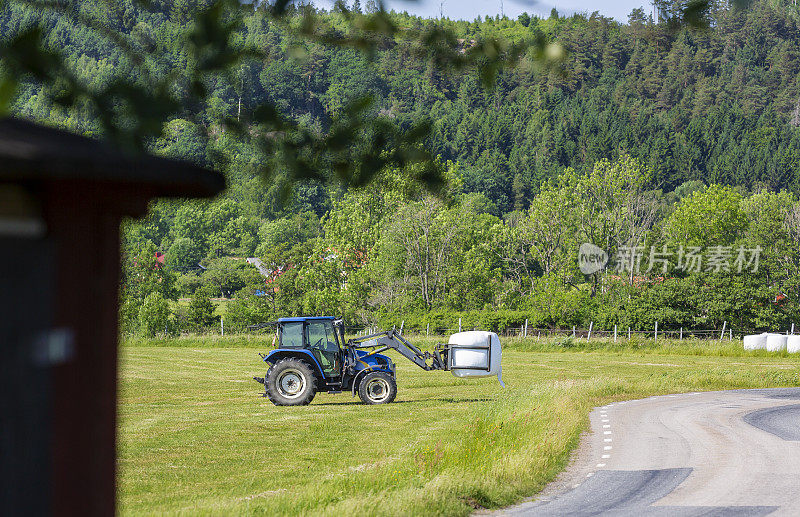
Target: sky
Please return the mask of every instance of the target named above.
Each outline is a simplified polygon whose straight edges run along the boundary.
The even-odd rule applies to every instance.
[[[577,12],[590,12],[597,11],[606,16],[612,17],[621,22],[627,22],[627,17],[631,10],[638,7],[644,7],[648,13],[649,1],[635,0],[598,0],[591,2],[571,0],[445,0],[441,6],[444,16],[454,19],[464,19],[471,20],[479,16],[500,14],[502,3],[505,14],[510,17],[515,17],[522,12],[535,13],[541,16],[549,16],[551,9],[555,6],[560,14],[568,15]],[[442,0],[385,0],[386,8],[398,11],[406,11],[427,17],[438,17]],[[315,0],[315,4],[321,7],[328,7],[332,4],[332,0]],[[352,5],[352,0],[346,0],[347,5]],[[367,0],[361,0],[362,7]]]

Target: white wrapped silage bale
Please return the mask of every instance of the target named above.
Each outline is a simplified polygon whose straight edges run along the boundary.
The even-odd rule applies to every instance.
[[[795,353],[800,352],[800,335],[791,335],[787,337],[787,352],[791,353]]]
[[[787,335],[782,334],[769,333],[767,336],[766,350],[772,352],[776,352],[783,351],[787,349]]]
[[[474,331],[455,333],[450,336],[449,343],[450,351],[448,360],[452,375],[459,377],[484,377],[496,375],[500,384],[504,386],[501,376],[502,371],[501,366],[502,353],[498,335],[492,332]]]
[[[760,333],[762,334],[750,335],[746,335],[743,339],[744,350],[753,350],[766,349],[767,343],[767,333]]]

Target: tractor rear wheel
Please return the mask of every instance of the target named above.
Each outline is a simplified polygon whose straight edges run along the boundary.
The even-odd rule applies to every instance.
[[[308,405],[313,399],[316,392],[316,378],[309,365],[300,359],[288,358],[277,362],[268,370],[264,382],[267,396],[276,406],[287,406]]]
[[[359,384],[358,393],[362,401],[367,404],[380,404],[391,403],[395,398],[397,391],[397,386],[394,378],[390,375],[384,372],[372,372],[365,375]]]

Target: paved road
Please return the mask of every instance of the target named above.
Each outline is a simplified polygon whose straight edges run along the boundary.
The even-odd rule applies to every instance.
[[[664,396],[613,404],[595,409],[591,415],[592,433],[583,444],[577,460],[555,485],[560,488],[545,490],[541,499],[503,510],[498,515],[548,516],[553,515],[676,516],[748,516],[775,515],[800,516],[800,389],[726,391]]]

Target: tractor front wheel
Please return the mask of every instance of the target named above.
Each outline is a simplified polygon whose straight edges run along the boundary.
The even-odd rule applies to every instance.
[[[369,404],[380,404],[391,403],[395,398],[397,391],[397,386],[394,378],[390,375],[384,372],[373,372],[365,375],[359,384],[358,390],[359,396],[364,403]]]
[[[268,398],[277,406],[289,406],[306,405],[310,403],[316,394],[316,377],[307,363],[298,359],[289,358],[278,361],[268,371],[264,382]]]

